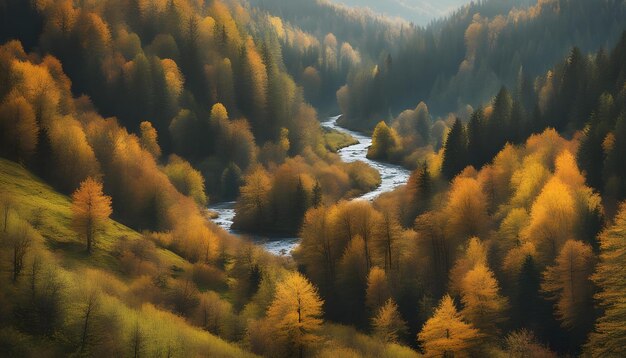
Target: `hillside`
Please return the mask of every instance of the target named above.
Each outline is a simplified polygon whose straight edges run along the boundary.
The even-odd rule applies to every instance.
[[[420,26],[425,26],[433,20],[445,17],[460,7],[470,2],[467,0],[454,0],[438,1],[418,0],[400,1],[396,0],[392,1],[378,1],[356,0],[334,0],[335,3],[341,4],[353,7],[366,8],[374,12],[382,14],[386,16],[401,18]]]
[[[472,2],[423,27],[377,13],[324,0],[150,0],[48,1],[0,0],[0,357],[269,357],[273,358],[382,357],[626,357],[625,307],[626,203],[626,6],[623,0],[484,0]]]
[[[137,273],[122,264],[123,259],[119,254],[119,245],[123,240],[128,244],[146,242],[141,234],[113,220],[109,220],[100,233],[97,248],[92,255],[86,255],[83,241],[79,239],[71,228],[71,201],[18,164],[0,158],[0,186],[2,199],[11,198],[10,206],[3,203],[3,213],[8,209],[9,228],[20,220],[26,220],[35,232],[33,241],[27,249],[28,255],[40,259],[42,279],[53,281],[37,283],[37,290],[42,290],[40,300],[49,299],[48,304],[56,305],[47,308],[53,316],[46,316],[53,321],[45,323],[53,326],[58,314],[64,315],[55,330],[60,336],[51,341],[36,341],[31,334],[18,332],[6,325],[13,323],[36,332],[38,325],[29,326],[29,322],[12,322],[7,313],[20,307],[27,309],[31,303],[24,301],[32,278],[26,277],[17,284],[7,282],[6,277],[2,277],[2,293],[3,313],[0,317],[3,327],[0,331],[0,348],[11,356],[37,356],[43,354],[59,355],[72,353],[72,343],[80,340],[80,332],[73,325],[80,321],[83,307],[90,302],[90,292],[98,292],[98,311],[94,310],[95,320],[104,320],[90,323],[96,327],[105,323],[117,326],[119,331],[113,332],[100,327],[91,332],[90,340],[113,340],[104,349],[125,354],[132,351],[134,347],[124,347],[122,338],[125,334],[129,336],[136,325],[143,335],[140,349],[143,354],[152,355],[169,350],[178,356],[204,354],[222,357],[240,357],[253,356],[213,335],[191,326],[181,318],[150,304],[140,304],[143,293],[135,289]],[[162,248],[154,248],[153,256],[148,259],[152,262],[158,262],[168,279],[175,280],[191,270],[193,265],[176,254]],[[3,236],[3,248],[1,255],[6,268],[7,238]],[[45,285],[58,284],[54,296],[46,296],[50,288]],[[93,291],[98,285],[103,291]]]

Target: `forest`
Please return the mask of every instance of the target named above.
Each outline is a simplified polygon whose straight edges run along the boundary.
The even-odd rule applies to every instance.
[[[326,0],[0,0],[0,357],[626,357],[626,105],[626,3],[620,0],[478,0],[423,25]]]

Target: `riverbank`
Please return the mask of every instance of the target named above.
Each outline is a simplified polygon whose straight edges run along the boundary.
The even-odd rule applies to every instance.
[[[340,116],[335,116],[321,123],[322,127],[326,130],[341,134],[342,138],[351,137],[353,143],[337,149],[337,153],[344,162],[350,162],[361,161],[377,170],[381,177],[381,184],[375,189],[351,200],[373,200],[380,195],[406,183],[410,175],[410,171],[398,165],[367,159],[367,151],[373,141],[370,136],[341,127],[336,123]],[[288,237],[266,236],[244,234],[231,230],[235,213],[235,201],[210,205],[209,210],[218,214],[213,222],[233,234],[246,236],[262,246],[269,252],[278,255],[290,255],[291,251],[298,245],[299,237]]]

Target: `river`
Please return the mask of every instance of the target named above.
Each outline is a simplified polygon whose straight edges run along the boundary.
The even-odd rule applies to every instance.
[[[337,121],[340,116],[330,117],[327,121],[320,123],[323,127],[341,132],[346,133],[358,140],[358,143],[341,149],[337,152],[343,161],[347,162],[362,161],[374,168],[381,174],[381,184],[374,190],[352,200],[373,200],[382,193],[390,191],[397,187],[406,183],[410,175],[410,171],[400,166],[382,162],[371,160],[366,157],[368,148],[372,143],[372,139],[364,134],[346,129],[337,125]],[[264,237],[247,234],[244,234],[254,241],[261,245],[268,251],[277,255],[289,255],[294,248],[298,245],[299,238],[270,237]],[[216,224],[230,232],[237,235],[241,234],[231,229],[235,212],[235,202],[225,202],[212,205],[208,208],[219,215],[213,220]]]

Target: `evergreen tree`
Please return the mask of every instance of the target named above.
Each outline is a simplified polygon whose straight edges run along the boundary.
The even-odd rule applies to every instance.
[[[448,135],[444,148],[442,168],[442,172],[447,179],[451,180],[467,166],[467,138],[464,126],[457,117]]]
[[[292,231],[296,231],[300,229],[304,216],[310,205],[308,192],[304,186],[304,185],[300,176],[294,193],[293,200],[294,207],[292,212],[293,216],[293,223],[291,229]]]
[[[502,87],[496,96],[493,103],[493,111],[487,123],[487,133],[489,140],[484,142],[488,145],[486,152],[487,162],[497,154],[511,137],[512,132],[511,127],[511,120],[513,101],[511,96],[506,87]]]
[[[314,209],[315,208],[319,207],[322,203],[322,189],[320,184],[317,180],[312,190],[311,201],[311,205]]]
[[[467,127],[468,145],[468,149],[467,151],[469,159],[469,163],[479,170],[490,158],[486,158],[485,147],[486,142],[484,137],[485,133],[484,118],[484,114],[483,109],[479,107],[472,114]]]

